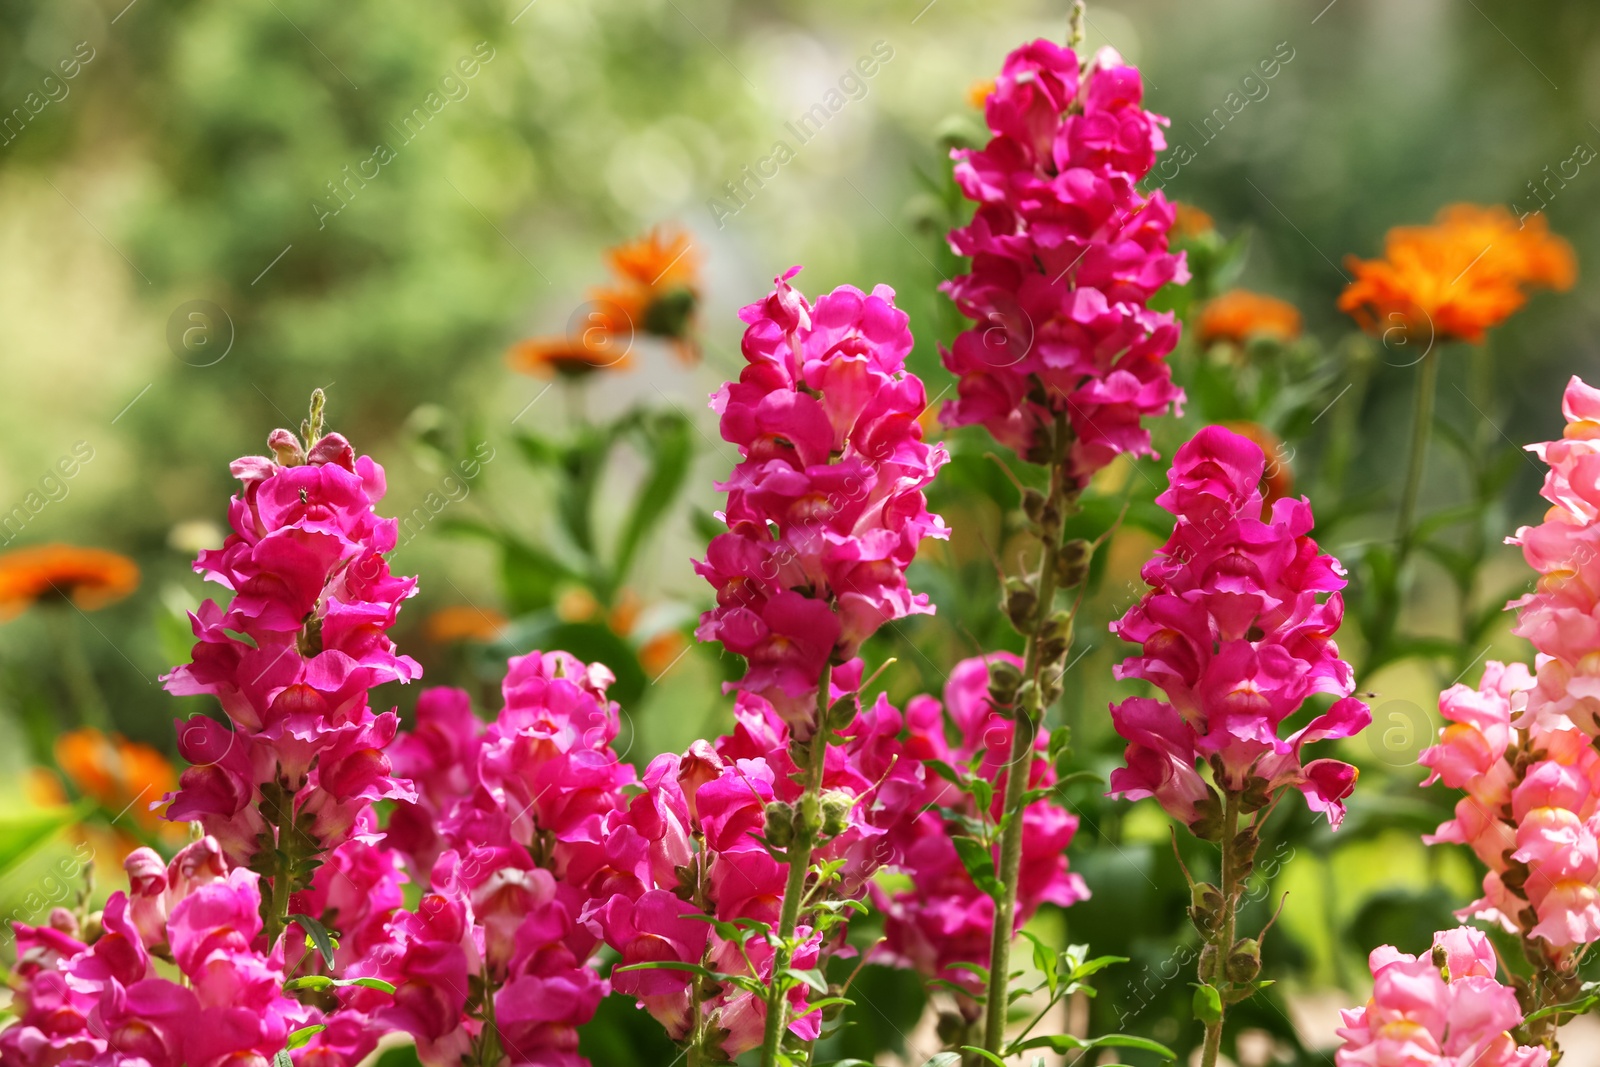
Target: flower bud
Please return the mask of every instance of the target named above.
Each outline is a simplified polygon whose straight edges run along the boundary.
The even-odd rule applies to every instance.
[[[764,833],[768,843],[776,848],[787,848],[792,844],[795,836],[794,809],[789,803],[774,799],[765,806]]]
[[[988,694],[991,701],[996,707],[1010,707],[1014,705],[1018,689],[1022,679],[1020,668],[1008,660],[997,658],[989,663],[989,675]]]
[[[937,1037],[945,1047],[958,1047],[966,1042],[968,1026],[967,1020],[957,1012],[946,1011],[939,1014],[936,1026]]]
[[[1056,575],[1058,587],[1064,590],[1071,589],[1082,583],[1088,575],[1093,549],[1091,543],[1081,538],[1074,538],[1064,544],[1056,559]]]
[[[1255,980],[1261,970],[1260,945],[1255,938],[1243,938],[1235,942],[1229,954],[1226,965],[1226,974],[1230,981],[1239,984],[1246,984]]]
[[[1191,903],[1188,913],[1197,930],[1204,936],[1209,936],[1214,929],[1224,903],[1221,892],[1215,885],[1204,882],[1197,882],[1191,888]]]
[[[854,803],[854,798],[848,793],[838,790],[831,790],[824,793],[821,798],[822,822],[822,832],[830,838],[845,832],[849,825],[849,815]]]
[[[1015,627],[1020,631],[1026,631],[1033,622],[1038,605],[1037,591],[1025,580],[1013,577],[1006,580],[1002,606],[1005,613]]]
[[[1036,524],[1040,522],[1046,505],[1046,498],[1043,493],[1032,487],[1022,489],[1021,498],[1022,508],[1028,519]]]

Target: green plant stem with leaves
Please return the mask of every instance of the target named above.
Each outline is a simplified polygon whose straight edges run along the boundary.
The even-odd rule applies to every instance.
[[[1024,663],[1014,711],[1014,726],[1003,805],[998,878],[1000,883],[991,938],[982,1048],[997,1054],[1004,1044],[1009,1003],[1008,990],[1023,842],[1023,812],[1034,745],[1046,709],[1053,701],[1045,695],[1060,679],[1048,682],[1044,671],[1060,662],[1071,642],[1071,615],[1057,616],[1052,610],[1059,585],[1058,572],[1065,518],[1075,507],[1079,489],[1066,470],[1073,435],[1064,412],[1058,412],[1050,429],[1048,491],[1041,501],[1024,490],[1024,507],[1041,540],[1042,550],[1038,574],[1007,580],[1006,611],[1026,636]]]
[[[787,851],[788,873],[775,949],[760,1062],[763,1067],[776,1067],[784,1033],[788,1024],[787,1014],[789,983],[784,977],[793,957],[793,943],[800,918],[812,854],[822,828],[821,791],[828,742],[831,732],[829,721],[832,663],[824,666],[818,685],[815,729],[809,744],[802,794],[795,809],[795,833]]]
[[[1396,530],[1397,558],[1396,572],[1397,577],[1413,546],[1416,507],[1425,470],[1428,446],[1431,433],[1439,373],[1439,358],[1437,352],[1430,350],[1421,357],[1419,375],[1414,398],[1412,434],[1406,479],[1401,498]]]
[[[1226,997],[1219,994],[1228,984],[1226,969],[1236,933],[1240,882],[1234,844],[1238,834],[1240,804],[1238,794],[1229,791],[1224,802],[1224,819],[1221,855],[1221,910],[1214,927],[1214,933],[1208,944],[1210,953],[1202,953],[1201,981],[1219,992],[1214,1019],[1207,1019],[1201,1067],[1215,1067],[1220,1053]]]

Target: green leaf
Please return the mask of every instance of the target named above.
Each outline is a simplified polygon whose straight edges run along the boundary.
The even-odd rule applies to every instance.
[[[661,416],[647,435],[651,464],[649,473],[640,486],[629,514],[619,535],[612,579],[619,585],[625,580],[639,544],[661,520],[680,493],[693,457],[691,427],[687,419],[675,414]]]
[[[334,984],[341,987],[350,986],[356,986],[373,989],[390,994],[396,993],[396,987],[387,981],[373,977],[360,977],[360,978],[340,980]]]
[[[273,1057],[273,1067],[293,1067],[293,1062],[287,1050],[279,1050]]]
[[[326,928],[321,922],[307,915],[301,914],[291,914],[286,917],[290,922],[300,925],[306,932],[308,941],[313,944],[321,956],[326,966],[332,968],[334,961],[335,945]]]
[[[794,968],[787,968],[784,973],[815,991],[824,995],[829,994],[829,987],[826,980],[818,969],[811,969],[805,970]]]
[[[320,991],[335,987],[336,980],[329,976],[323,975],[306,975],[286,981],[283,986],[284,991],[309,990]]]
[[[286,1049],[291,1050],[299,1048],[307,1044],[314,1035],[327,1029],[326,1024],[315,1024],[300,1028],[289,1033],[286,1040]]]
[[[7,873],[64,829],[80,821],[94,806],[90,801],[70,807],[60,807],[0,817],[0,874]]]
[[[923,761],[924,766],[931,769],[942,778],[958,786],[962,785],[963,779],[957,770],[947,762],[935,759]]]
[[[994,1064],[998,1067],[1007,1067],[1004,1061],[997,1055],[985,1049],[975,1046],[962,1046],[962,1051],[978,1056],[987,1061]]]
[[[1174,1060],[1176,1055],[1168,1047],[1149,1039],[1130,1035],[1112,1034],[1090,1039],[1081,1039],[1071,1035],[1057,1034],[1040,1036],[1029,1039],[1009,1050],[1012,1053],[1048,1048],[1055,1052],[1064,1054],[1072,1051],[1111,1047],[1132,1048],[1153,1053]]]
[[[1195,1018],[1208,1026],[1216,1023],[1222,1019],[1222,1003],[1220,993],[1214,986],[1196,983],[1192,1007]]]
[[[1071,978],[1075,980],[1086,978],[1109,966],[1129,962],[1129,957],[1107,955],[1083,962],[1074,968],[1071,973]]]
[[[1052,999],[1055,998],[1059,982],[1058,966],[1059,958],[1058,953],[1036,936],[1024,929],[1020,934],[1031,943],[1033,964],[1044,974]]]
[[[703,965],[684,961],[664,960],[617,966],[613,968],[613,972],[625,972],[661,969],[680,971],[691,973],[708,978],[715,977],[715,973]]]
[[[992,898],[998,899],[1004,889],[996,874],[991,850],[985,843],[970,837],[957,836],[950,838],[963,864],[977,887]]]

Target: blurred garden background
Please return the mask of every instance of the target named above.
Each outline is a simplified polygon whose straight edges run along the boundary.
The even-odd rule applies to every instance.
[[[691,635],[710,594],[691,569],[732,455],[705,399],[739,368],[737,311],[798,262],[804,289],[891,284],[918,340],[911,366],[937,395],[952,383],[937,357],[959,320],[936,286],[961,268],[941,236],[962,218],[947,151],[982,135],[969,92],[1022,40],[1065,36],[1066,4],[1031,0],[775,0],[463,0],[459,3],[139,0],[0,3],[0,544],[5,552],[56,542],[115,551],[138,564],[137,588],[99,611],[0,591],[0,806],[8,815],[0,913],[28,920],[44,896],[80,892],[83,856],[115,871],[121,847],[161,836],[145,808],[171,785],[172,719],[206,708],[165,694],[157,679],[188,656],[187,613],[207,594],[189,561],[223,536],[231,459],[261,451],[270,428],[298,425],[314,387],[327,391],[329,424],[384,464],[402,533],[392,566],[422,579],[393,636],[437,684],[468,684],[490,710],[506,654],[560,646],[617,671],[630,760],[723,730],[731,702],[711,695],[731,667]],[[1465,850],[1421,846],[1451,801],[1421,790],[1416,755],[1438,729],[1437,692],[1490,658],[1528,659],[1497,608],[1531,577],[1503,536],[1541,514],[1540,469],[1519,447],[1558,433],[1562,384],[1600,363],[1600,8],[1580,0],[1214,0],[1095,0],[1085,22],[1089,49],[1112,46],[1144,71],[1148,107],[1172,118],[1162,188],[1212,219],[1187,227],[1195,283],[1166,300],[1191,326],[1173,365],[1191,400],[1184,418],[1153,423],[1163,456],[1206,421],[1249,420],[1272,431],[1296,492],[1312,496],[1321,544],[1352,570],[1351,618],[1339,640],[1374,708],[1375,726],[1339,753],[1364,770],[1348,823],[1336,836],[1298,809],[1277,823],[1260,916],[1291,894],[1266,951],[1281,988],[1241,1008],[1279,1062],[1318,1062],[1310,1035],[1363,993],[1365,951],[1383,942],[1414,952],[1476,893],[1477,872]],[[1441,350],[1438,425],[1420,501],[1427,543],[1395,576],[1394,529],[1421,338],[1362,335],[1335,304],[1350,275],[1346,255],[1377,256],[1385,233],[1461,200],[1532,213],[1574,246],[1579,277],[1569,293],[1540,293],[1485,345]],[[1159,808],[1106,801],[1085,781],[1072,795],[1084,825],[1071,851],[1095,898],[1037,921],[1050,936],[1132,958],[1102,980],[1096,1026],[1189,1044],[1186,899]],[[959,434],[930,502],[955,530],[951,543],[926,549],[913,580],[941,609],[875,638],[891,696],[940,691],[943,664],[1016,640],[992,607],[1019,497],[981,439]],[[1104,708],[1132,689],[1110,678],[1127,649],[1104,630],[1142,591],[1137,569],[1163,537],[1153,497],[1164,466],[1120,462],[1099,479],[1081,521],[1090,537],[1129,512],[1096,565],[1057,718],[1073,729],[1077,763],[1103,775],[1121,753]],[[506,359],[524,339],[581,335],[608,305],[606,251],[658,226],[684,238],[659,264],[679,284],[665,341],[640,320],[621,364],[575,378],[521,373]],[[869,968],[860,988],[875,1010],[844,1035],[841,1055],[905,1056],[929,1021],[916,977]],[[1291,301],[1304,329],[1201,345],[1200,308],[1233,285]],[[407,711],[417,688],[373,697]],[[633,1031],[613,1025],[589,1040],[627,1043]],[[589,1050],[599,1063],[630,1062],[609,1045]]]

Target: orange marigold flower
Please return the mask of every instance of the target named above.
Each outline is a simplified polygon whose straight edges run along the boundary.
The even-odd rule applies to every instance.
[[[1215,225],[1211,215],[1198,207],[1181,202],[1174,202],[1175,217],[1173,228],[1173,235],[1180,238],[1195,238],[1214,231]]]
[[[970,106],[978,110],[984,110],[988,98],[994,92],[997,83],[995,78],[987,78],[973,82],[967,89],[967,99]]]
[[[1386,235],[1384,259],[1367,261],[1351,257],[1346,260],[1355,277],[1341,295],[1338,306],[1370,333],[1429,343],[1436,339],[1481,342],[1486,330],[1500,324],[1524,305],[1529,288],[1569,289],[1576,279],[1576,260],[1568,242],[1549,233],[1543,217],[1534,215],[1520,225],[1505,208],[1458,204],[1442,209],[1432,226],[1396,227]]]
[[[1240,420],[1227,422],[1223,425],[1231,431],[1250,440],[1263,450],[1266,461],[1262,481],[1265,489],[1266,501],[1269,506],[1278,499],[1289,496],[1294,486],[1294,475],[1290,464],[1291,456],[1281,439],[1273,431],[1257,422]]]
[[[496,640],[506,627],[508,620],[500,613],[468,605],[454,605],[437,610],[429,615],[424,624],[424,632],[427,639],[436,644],[451,644],[470,641],[487,643]]]
[[[53,598],[68,598],[81,610],[97,610],[122,599],[138,588],[139,569],[131,559],[110,551],[59,544],[50,544],[20,549],[0,556],[0,619],[13,617],[38,601]]]
[[[693,317],[699,301],[698,287],[699,259],[694,253],[690,234],[677,230],[658,227],[637,238],[610,249],[606,256],[620,283],[616,286],[596,288],[591,295],[597,304],[629,316],[631,325],[650,335],[670,340],[679,359],[691,364],[698,360],[698,349],[693,340]]]
[[[117,736],[109,737],[93,727],[84,727],[64,733],[57,738],[54,750],[58,767],[79,793],[96,801],[101,807],[119,815],[124,812],[146,830],[158,830],[170,826],[149,805],[177,788],[177,775],[167,758],[152,746]]]
[[[1271,296],[1237,289],[1224,293],[1206,304],[1201,314],[1199,327],[1202,343],[1209,343],[1218,340],[1229,340],[1241,344],[1254,337],[1267,337],[1285,343],[1299,337],[1302,326],[1301,314],[1292,304]]]

